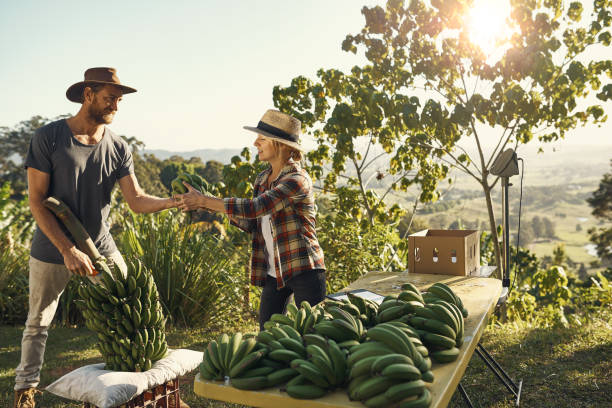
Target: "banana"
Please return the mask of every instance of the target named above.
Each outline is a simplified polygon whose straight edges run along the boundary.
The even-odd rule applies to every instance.
[[[335,385],[341,385],[345,382],[347,375],[347,361],[345,353],[341,349],[337,343],[333,340],[329,340],[328,352],[334,369],[335,377]]]
[[[225,363],[225,359],[229,342],[229,336],[225,333],[224,333],[218,337],[217,342],[218,346],[217,350],[218,360],[221,366],[221,371],[225,373],[229,370]]]
[[[437,320],[438,318],[435,312],[425,307],[421,307],[423,308],[417,308],[414,312],[415,315],[426,319],[430,319]]]
[[[409,282],[407,283],[402,284],[401,289],[404,291],[409,291],[418,294],[420,294],[420,290],[412,283]]]
[[[301,333],[307,333],[311,331],[316,321],[317,315],[315,312],[308,314],[301,329]]]
[[[300,360],[296,364],[292,364],[292,368],[295,368],[297,371],[314,384],[325,389],[330,388],[330,384],[326,378],[314,364],[308,361]]]
[[[390,329],[394,326],[384,327],[379,326],[381,325],[377,325],[367,331],[367,336],[373,340],[375,340],[384,343],[391,348],[394,352],[406,355],[411,356],[409,347],[406,343],[405,339]],[[396,329],[403,334],[400,329],[394,328]]]
[[[364,401],[363,402],[364,405],[369,408],[379,408],[388,407],[391,402],[386,396],[384,392],[379,394]]]
[[[424,329],[432,333],[439,334],[450,338],[455,340],[457,335],[453,328],[446,324],[438,320],[429,319],[424,322]]]
[[[356,399],[363,401],[368,399],[383,392],[392,386],[398,383],[398,380],[396,380],[381,376],[373,377],[365,381],[356,388],[354,392]]]
[[[271,320],[267,320],[269,321],[264,322],[264,330],[269,330],[270,328],[278,326],[279,324]]]
[[[405,401],[400,404],[398,408],[428,408],[431,402],[431,395],[430,391],[425,387],[422,394],[417,399],[409,401]]]
[[[388,346],[384,343],[380,342],[370,342],[366,343],[363,343],[363,345],[367,344],[369,347],[359,347],[356,351],[352,351],[347,359],[347,364],[350,368],[357,362],[362,359],[367,357],[384,355],[393,353],[394,351]]]
[[[359,377],[363,375],[370,374],[372,369],[373,364],[381,357],[379,356],[371,356],[362,359],[353,364],[350,370],[349,375],[349,379],[353,379]]]
[[[286,307],[286,313],[287,317],[291,320],[291,324],[289,325],[293,325],[293,321],[294,321],[296,316],[298,312],[298,310],[297,306],[293,303],[288,303]]]
[[[290,337],[300,342],[302,342],[302,337],[298,331],[294,329],[291,325],[281,325],[280,328]]]
[[[230,381],[231,385],[236,388],[244,390],[257,390],[269,387],[268,386],[268,380],[267,376],[259,376],[257,377],[252,377],[242,378],[232,377]]]
[[[268,352],[268,357],[276,361],[288,363],[295,359],[301,359],[301,356],[297,353],[293,351],[285,349],[280,349],[276,350]]]
[[[354,346],[361,344],[359,341],[355,340],[348,340],[338,343],[337,342],[338,347],[346,349],[349,349]]]
[[[259,367],[253,368],[242,372],[237,376],[241,378],[253,377],[262,376],[266,376],[274,372],[279,371],[271,367],[265,366],[261,366],[263,367]]]
[[[421,378],[421,372],[416,366],[409,364],[402,363],[398,364],[393,364],[389,365],[382,370],[381,374],[386,377],[401,380],[413,381]]]
[[[327,347],[328,341],[322,336],[318,334],[304,334],[303,338],[306,345],[314,344],[319,346],[319,347],[323,348]]]
[[[273,323],[292,325],[294,324],[294,321],[286,315],[277,313],[275,313],[270,317],[270,321],[275,322]]]
[[[258,363],[262,366],[274,368],[276,370],[278,370],[286,367],[286,365],[282,363],[266,358],[260,358],[262,359]]]
[[[238,349],[242,340],[242,332],[236,332],[231,338],[227,348],[224,362],[225,362],[226,371],[231,368],[231,364],[232,358]]]
[[[398,300],[402,300],[407,302],[411,301],[415,301],[420,303],[423,304],[425,303],[422,296],[420,292],[406,291],[402,291],[398,296]]]
[[[267,375],[268,385],[269,387],[278,385],[279,384],[284,383],[290,380],[299,374],[299,372],[292,368],[286,368],[274,372]]]
[[[440,304],[431,304],[427,306],[431,310],[438,316],[438,320],[446,324],[452,328],[456,334],[459,329],[459,323],[456,318],[455,314],[452,311],[450,304],[444,302]]]
[[[446,349],[454,348],[456,339],[454,337],[452,338],[437,334],[428,332],[423,336],[423,340],[427,345],[440,347]]]
[[[362,335],[358,332],[358,328],[353,324],[344,320],[340,319],[334,319],[330,321],[331,325],[339,329],[344,332],[346,336],[350,336],[351,337],[339,341],[350,340],[355,340],[359,341]],[[335,340],[339,340],[334,338],[333,338]]]
[[[286,386],[299,385],[304,385],[308,383],[307,379],[303,376],[303,375],[299,374],[297,375],[287,382]]]
[[[272,334],[272,333],[266,330],[262,331],[260,331],[257,336],[257,340],[262,343],[267,344],[268,344],[276,339],[275,338]]]
[[[347,391],[348,396],[351,401],[356,400],[355,390],[359,387],[362,383],[371,378],[369,374],[367,374],[350,380],[348,384]]]
[[[333,325],[332,325],[330,321],[323,321],[314,325],[314,329],[316,333],[334,340],[337,342],[341,342],[349,340],[355,340],[355,333],[351,330],[341,329]]]
[[[329,357],[326,358],[319,355],[314,355],[310,357],[309,361],[311,361],[325,377],[331,386],[336,386],[336,377],[335,372]]]
[[[386,322],[397,319],[404,315],[405,313],[404,305],[393,306],[388,308],[384,310],[378,314],[378,322]]]
[[[395,364],[401,364],[414,365],[414,364],[411,358],[405,355],[401,354],[394,353],[390,354],[377,357],[377,358],[372,365],[370,373],[372,376],[381,373],[387,366]],[[420,372],[419,377],[420,379]]]
[[[395,299],[391,299],[381,303],[378,308],[378,314],[382,313],[384,311],[389,308],[397,306],[402,306],[406,304],[406,302],[402,300]]]
[[[407,314],[411,314],[415,313],[416,310],[425,307],[424,303],[417,301],[407,301],[405,305],[404,306],[404,313]]]
[[[269,351],[276,350],[283,350],[286,348],[277,340],[271,340],[267,345]]]
[[[445,285],[443,286],[435,284],[428,288],[428,293],[432,293],[441,299],[451,303],[458,304],[458,302],[452,290]]]
[[[349,292],[348,291],[347,296],[350,302],[358,308],[360,312],[360,314],[366,314],[366,305],[364,299]]]
[[[287,338],[289,337],[285,331],[279,327],[277,326],[278,327],[273,327],[269,329],[269,332],[273,335],[276,340],[278,340],[282,338]]]
[[[214,377],[218,374],[218,370],[216,369],[212,363],[212,361],[210,358],[209,354],[205,352],[203,358],[201,365],[205,367],[207,371],[211,373],[213,378]]]
[[[428,370],[424,372],[422,372],[421,377],[422,380],[429,383],[433,383],[434,380],[434,376],[432,371]]]
[[[400,401],[406,398],[414,396],[420,396],[425,388],[425,382],[418,379],[413,381],[405,382],[391,386],[390,388],[385,391],[385,394],[391,402],[395,402]]]
[[[455,347],[445,350],[436,351],[431,353],[431,359],[438,363],[448,363],[454,361],[458,358],[459,353],[459,349]]]
[[[228,367],[232,368],[247,355],[250,354],[257,344],[257,341],[253,338],[249,338],[241,341],[238,349],[234,352]]]
[[[314,399],[322,397],[327,393],[327,389],[314,385],[307,385],[309,384],[301,385],[297,385],[293,384],[286,387],[286,391],[288,395],[294,398],[299,399]]]
[[[305,358],[306,356],[306,352],[307,350],[301,342],[289,337],[285,337],[287,338],[282,338],[278,340],[286,349],[293,351],[298,354],[301,358]],[[306,346],[309,347],[311,346]]]
[[[304,308],[300,308],[293,323],[294,328],[298,331],[298,332],[303,333],[303,326],[305,321],[307,317],[306,311]]]
[[[265,351],[259,350],[260,351],[255,351],[248,354],[234,365],[229,372],[229,376],[233,378],[234,377],[239,377],[241,373],[247,370],[252,367],[265,355]]]

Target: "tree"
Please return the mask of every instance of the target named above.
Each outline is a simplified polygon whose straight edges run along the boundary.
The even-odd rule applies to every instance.
[[[547,217],[543,217],[542,222],[543,222],[544,230],[544,236],[551,239],[556,237],[555,228],[555,224]]]
[[[13,189],[13,194],[18,198],[25,196],[27,188],[26,172],[23,170],[23,166],[29,146],[31,140],[36,130],[50,122],[66,118],[71,115],[62,115],[52,119],[45,118],[37,115],[23,121],[12,127],[0,127],[0,153],[0,182],[10,182]]]
[[[499,152],[510,146],[516,148],[535,139],[545,143],[562,139],[569,130],[588,123],[601,123],[607,119],[602,106],[585,104],[584,98],[593,91],[602,102],[612,98],[612,83],[603,84],[605,74],[612,75],[612,62],[608,60],[591,60],[584,51],[595,45],[610,47],[611,35],[607,30],[612,20],[609,1],[595,0],[593,12],[586,22],[582,22],[582,4],[575,2],[565,5],[560,1],[537,2],[530,0],[513,0],[509,22],[518,29],[508,42],[501,58],[492,62],[479,47],[471,42],[463,17],[472,3],[461,0],[432,0],[431,5],[421,0],[413,0],[405,7],[403,0],[389,0],[385,7],[364,7],[365,25],[361,32],[346,37],[342,50],[353,52],[364,49],[369,65],[353,68],[350,77],[336,70],[318,71],[320,83],[314,84],[302,77],[296,78],[287,90],[274,89],[275,104],[283,110],[298,114],[308,128],[320,124],[312,133],[318,141],[325,137],[337,147],[332,157],[335,173],[343,172],[345,160],[359,163],[360,157],[354,148],[354,135],[369,137],[394,154],[389,167],[402,177],[406,171],[408,177],[397,182],[399,186],[414,183],[421,184],[425,198],[436,197],[432,190],[437,179],[446,174],[447,168],[432,161],[430,157],[440,157],[478,181],[484,193],[495,250],[497,265],[502,264],[491,194],[499,179],[490,175],[491,164]],[[483,128],[491,128],[499,134],[495,149],[488,156],[483,149]],[[456,144],[461,138],[473,144],[478,155],[474,158]],[[329,148],[320,143],[319,148],[311,157],[325,159],[329,154]],[[435,174],[425,176],[415,167],[416,162]],[[323,116],[331,107],[335,104],[331,116],[323,123]],[[417,97],[423,90],[428,93],[427,99]]]
[[[604,223],[604,227],[594,227],[588,230],[591,242],[595,243],[597,253],[603,264],[608,266],[612,264],[612,227],[609,226],[612,219],[612,171],[603,175],[598,188],[587,200],[589,204],[593,209],[592,214],[598,219]],[[612,159],[610,162],[612,168]]]
[[[532,218],[531,225],[536,238],[540,238],[545,236],[544,224],[542,220],[539,216],[535,216]]]

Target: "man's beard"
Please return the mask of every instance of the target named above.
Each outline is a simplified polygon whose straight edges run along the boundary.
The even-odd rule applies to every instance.
[[[95,105],[91,105],[88,110],[89,116],[98,124],[110,124],[114,117],[114,111],[108,111],[104,109],[98,109]]]

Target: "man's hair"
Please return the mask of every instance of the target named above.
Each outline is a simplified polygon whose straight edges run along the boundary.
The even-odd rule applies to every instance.
[[[86,88],[90,88],[94,94],[98,93],[106,84],[95,83],[93,84],[89,84],[84,87],[82,97],[84,101],[85,94],[84,96],[84,93]]]

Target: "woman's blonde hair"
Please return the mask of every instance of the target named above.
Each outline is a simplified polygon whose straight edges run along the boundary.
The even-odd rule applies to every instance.
[[[301,162],[303,159],[303,155],[301,151],[291,147],[283,143],[279,142],[275,140],[272,140],[274,149],[275,150],[275,154],[280,155],[284,151],[288,152],[286,160],[290,158],[297,162]]]

